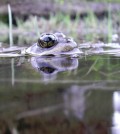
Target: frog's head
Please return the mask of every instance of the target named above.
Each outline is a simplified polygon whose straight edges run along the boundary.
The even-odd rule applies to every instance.
[[[54,46],[58,43],[58,41],[57,37],[53,34],[42,34],[38,40],[37,45],[43,48],[50,48]]]

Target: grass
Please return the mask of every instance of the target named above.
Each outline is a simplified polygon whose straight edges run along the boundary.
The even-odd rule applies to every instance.
[[[37,36],[39,39],[40,33],[39,27],[38,24],[37,17],[36,15],[34,19],[36,19],[34,21],[34,25]]]
[[[8,10],[9,22],[9,39],[10,47],[13,46],[13,41],[12,28],[12,14],[10,5],[8,3]]]
[[[115,31],[120,32],[120,31],[116,31],[118,30],[117,24],[116,24],[119,20],[120,19],[116,19],[117,22],[112,22],[112,18],[114,15],[114,18],[120,18],[120,14],[119,13],[113,14],[111,12],[110,7],[108,13],[108,17],[103,17],[103,19],[99,19],[93,12],[89,12],[87,16],[83,18],[80,18],[80,14],[77,14],[75,19],[71,21],[71,17],[69,15],[63,14],[59,12],[58,14],[50,16],[50,19],[46,19],[43,17],[30,16],[28,20],[24,21],[18,18],[16,19],[17,23],[17,27],[12,27],[12,16],[10,6],[8,6],[9,22],[9,27],[0,21],[0,29],[3,29],[1,31],[5,31],[3,33],[1,32],[0,33],[1,36],[6,34],[9,32],[9,39],[10,44],[13,44],[13,34],[16,35],[18,35],[18,41],[20,44],[24,43],[20,40],[26,40],[26,42],[36,41],[36,40],[40,34],[41,33],[47,32],[51,32],[60,31],[74,38],[80,42],[81,40],[90,41],[92,40],[93,41],[97,40],[101,38],[107,38],[109,42],[111,42],[113,32]],[[113,23],[117,26],[113,28]],[[0,41],[2,41],[4,42],[1,38]],[[12,30],[13,28],[13,32]]]
[[[10,5],[8,3],[8,9],[9,23],[9,42],[11,48],[13,45],[13,40],[12,27],[12,13]],[[11,62],[11,80],[12,86],[14,86],[15,80],[15,73],[14,64],[14,60],[12,57]]]
[[[85,18],[85,21],[86,29],[90,30],[88,29],[98,29],[98,22],[96,17],[94,13],[93,12],[89,12],[88,16]],[[94,32],[91,34],[86,34],[85,39],[88,40],[94,40],[96,37],[96,33]]]
[[[108,17],[108,42],[112,42],[112,35],[113,33],[112,22],[111,9],[109,4]]]

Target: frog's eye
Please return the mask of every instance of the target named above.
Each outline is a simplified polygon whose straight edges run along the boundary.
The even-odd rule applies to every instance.
[[[41,46],[43,48],[47,48],[47,42],[41,41],[43,40],[38,39],[38,46]]]
[[[38,46],[39,46],[43,48],[49,48],[55,46],[57,43],[57,38],[52,34],[44,34],[46,35],[42,35],[38,40]]]

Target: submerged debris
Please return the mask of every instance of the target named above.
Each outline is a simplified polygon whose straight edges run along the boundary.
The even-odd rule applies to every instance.
[[[98,43],[90,42],[86,42],[88,43],[83,43],[79,45],[79,48],[83,50],[85,55],[89,55],[93,54],[91,55],[98,54],[105,54],[106,55],[107,54],[117,56],[119,55],[120,57],[120,44],[118,43],[110,43],[96,42]]]

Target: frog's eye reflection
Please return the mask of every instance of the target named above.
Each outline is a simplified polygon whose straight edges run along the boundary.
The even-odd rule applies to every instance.
[[[43,48],[49,48],[57,44],[57,40],[55,36],[48,34],[44,35],[42,35],[38,40],[38,46],[41,46]]]
[[[39,69],[39,70],[45,72],[43,73],[49,74],[53,73],[56,69],[51,67],[42,67],[40,68]]]

